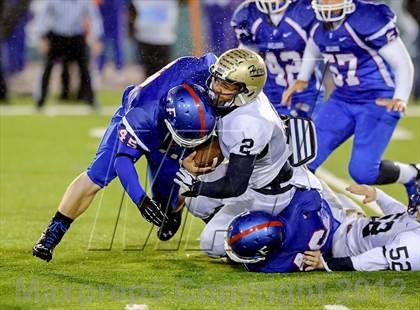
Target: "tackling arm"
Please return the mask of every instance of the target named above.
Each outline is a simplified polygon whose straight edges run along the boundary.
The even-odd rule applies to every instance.
[[[115,161],[114,163],[114,167],[122,185],[132,200],[137,206],[143,217],[149,222],[159,226],[161,225],[165,217],[159,205],[154,201],[149,198],[141,186],[134,164],[143,154],[142,149],[137,145],[136,140],[125,128],[124,125],[120,125],[119,132],[119,143]]]

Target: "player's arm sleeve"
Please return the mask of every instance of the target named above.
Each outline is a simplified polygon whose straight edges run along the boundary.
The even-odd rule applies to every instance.
[[[385,215],[393,214],[398,213],[404,212],[407,210],[405,206],[404,205],[382,191],[383,190],[376,189],[376,201],[378,205],[381,209]]]
[[[119,138],[118,147],[114,164],[114,167],[122,185],[134,203],[138,205],[141,200],[146,194],[141,185],[134,165],[137,160],[142,156],[144,152],[138,145],[135,138],[129,133],[123,124],[120,124],[119,129]]]
[[[221,136],[224,144],[227,148],[229,153],[229,164],[225,176],[214,182],[199,182],[194,186],[193,193],[213,198],[223,198],[236,197],[244,193],[248,186],[250,178],[254,169],[255,161],[257,157],[264,149],[269,141],[268,140],[271,135],[266,125],[262,122],[255,119],[249,115],[239,115],[234,122],[230,122],[224,129],[225,133]]]
[[[414,66],[412,62],[411,58],[404,44],[400,38],[398,38],[387,44],[379,50],[379,54],[383,57],[393,70],[395,75],[395,90],[393,98],[402,100],[407,103],[413,86],[414,76]]]
[[[298,80],[306,81],[310,80],[314,71],[318,61],[319,61],[322,56],[318,46],[316,44],[313,38],[312,37],[308,40],[304,53],[301,68],[298,75]]]
[[[325,257],[321,256],[323,263],[324,267],[328,272],[337,271],[373,271],[384,270],[388,269],[388,263],[383,253],[383,247],[377,247],[356,256],[348,257]]]
[[[389,269],[389,264],[383,253],[383,247],[378,247],[369,250],[361,254],[354,256],[350,258],[353,264],[355,270],[360,271],[376,271]]]
[[[225,176],[218,180],[213,182],[199,182],[195,184],[192,190],[193,194],[196,196],[200,195],[212,198],[216,198],[220,199],[240,196],[242,194],[246,191],[251,176],[253,171],[255,162],[257,155],[239,155],[231,153],[230,155],[229,162]]]

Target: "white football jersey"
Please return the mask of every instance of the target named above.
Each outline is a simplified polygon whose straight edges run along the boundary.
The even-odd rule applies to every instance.
[[[264,93],[261,93],[255,100],[248,104],[236,109],[220,119],[218,122],[219,139],[221,150],[225,158],[229,159],[230,153],[241,155],[258,155],[252,175],[249,182],[249,186],[256,189],[261,188],[270,183],[279,173],[281,169],[286,162],[291,153],[287,144],[287,139],[283,123],[277,114]]]
[[[415,216],[409,215],[406,211],[405,207],[381,191],[377,189],[377,202],[386,215],[382,217],[363,217],[355,218],[343,215],[339,217],[342,223],[334,235],[333,246],[333,257],[351,257],[355,269],[361,271],[367,271],[387,269],[398,270],[420,270],[420,225]]]

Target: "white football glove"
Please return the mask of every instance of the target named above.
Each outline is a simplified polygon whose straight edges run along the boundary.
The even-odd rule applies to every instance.
[[[181,167],[177,173],[175,179],[174,178],[174,183],[178,184],[180,187],[179,194],[188,197],[193,197],[198,195],[195,192],[194,187],[199,181],[197,178],[185,169]]]

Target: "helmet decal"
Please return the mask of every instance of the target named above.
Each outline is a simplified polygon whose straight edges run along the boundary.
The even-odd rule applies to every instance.
[[[271,221],[269,222],[257,225],[241,232],[233,236],[228,240],[228,244],[231,245],[232,245],[239,240],[244,237],[255,231],[260,230],[264,228],[271,227],[282,227],[283,225],[284,224],[279,221]]]
[[[204,116],[204,112],[200,100],[197,95],[194,91],[190,86],[186,84],[182,84],[181,86],[187,90],[193,98],[196,106],[199,113],[200,125],[200,137],[204,137],[206,133],[206,126]]]
[[[172,88],[168,91],[167,96],[163,98],[164,122],[175,143],[182,147],[190,148],[194,148],[208,140],[214,134],[216,127],[216,115],[211,105],[211,101],[205,89],[199,85],[193,84],[182,84]]]

